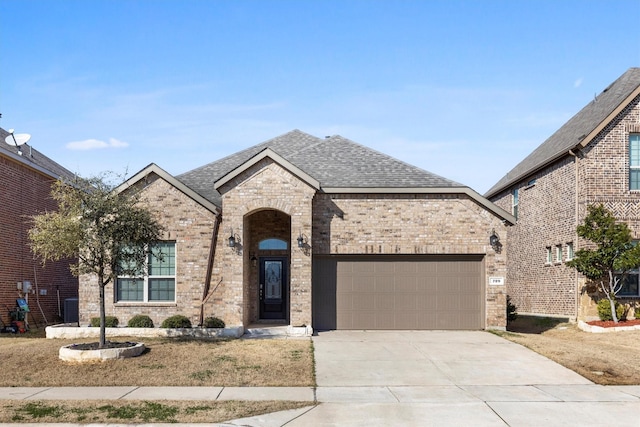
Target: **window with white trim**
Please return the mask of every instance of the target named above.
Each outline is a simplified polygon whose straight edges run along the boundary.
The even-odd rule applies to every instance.
[[[551,264],[552,262],[552,250],[550,246],[546,247],[546,262],[547,264]]]
[[[566,260],[569,261],[573,260],[574,256],[574,249],[573,244],[572,242],[568,242],[566,245]]]
[[[176,263],[175,242],[160,242],[154,244],[148,255],[147,262],[147,273],[142,277],[138,277],[118,276],[116,283],[116,301],[131,302],[175,302],[175,267]]]
[[[555,248],[555,262],[557,263],[561,263],[563,259],[562,260],[563,253],[562,249],[562,245],[556,245]]]
[[[640,134],[634,134],[629,136],[629,190],[640,190]]]
[[[514,188],[512,192],[512,213],[516,220],[518,219],[518,215],[519,195],[518,188]]]

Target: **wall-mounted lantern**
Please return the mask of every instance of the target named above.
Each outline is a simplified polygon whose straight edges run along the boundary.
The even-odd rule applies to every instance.
[[[498,235],[495,231],[495,229],[492,229],[491,235],[489,237],[489,242],[491,246],[496,252],[500,252],[502,245],[500,241],[500,239]]]
[[[301,233],[297,239],[297,242],[298,248],[304,248],[307,242],[307,240],[305,236]]]

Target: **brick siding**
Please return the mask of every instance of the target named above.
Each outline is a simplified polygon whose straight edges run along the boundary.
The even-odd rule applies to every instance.
[[[251,257],[281,255],[290,256],[289,323],[294,326],[311,325],[311,271],[313,255],[342,254],[484,254],[485,276],[506,276],[506,252],[496,253],[489,245],[489,235],[494,228],[505,242],[508,229],[499,218],[464,195],[406,195],[384,194],[367,195],[337,194],[329,195],[318,191],[267,157],[247,169],[220,188],[224,207],[212,274],[212,296],[205,306],[206,315],[214,315],[224,320],[228,326],[247,326],[259,319],[258,282],[258,265],[252,262]],[[198,315],[214,216],[162,180],[156,180],[143,191],[153,208],[162,209],[162,221],[177,244],[177,303],[169,305],[139,305],[108,304],[107,314],[118,316],[123,325],[134,314],[142,313],[150,315],[156,323],[174,313],[186,314],[194,320]],[[506,298],[504,286],[486,286],[487,327],[505,327]],[[84,323],[97,314],[97,288],[83,278],[81,296]],[[257,245],[265,238],[278,238],[289,243],[286,251],[260,251]],[[238,244],[233,248],[228,247],[227,239],[232,232]],[[296,238],[301,234],[306,238],[306,246],[299,249]],[[109,286],[107,295],[114,295]]]
[[[617,219],[625,221],[630,227],[635,239],[640,239],[640,191],[629,191],[629,134],[640,132],[640,98],[636,98],[622,111],[582,150],[576,152],[577,159],[569,154],[533,175],[526,177],[514,186],[519,188],[519,219],[509,234],[508,245],[508,292],[520,312],[575,317],[587,320],[598,316],[595,306],[596,294],[591,286],[587,287],[585,279],[563,264],[545,264],[545,247],[561,244],[565,250],[567,242],[573,242],[575,252],[588,243],[578,239],[575,229],[583,221],[588,205],[601,203],[613,212]],[[513,186],[491,199],[499,206],[510,212]],[[530,189],[526,185],[533,177],[537,182]]]
[[[157,303],[115,302],[113,282],[105,286],[105,310],[107,315],[117,317],[121,325],[126,325],[129,319],[135,315],[142,314],[150,316],[156,326],[160,326],[163,320],[172,315],[179,314],[187,316],[194,326],[198,324],[209,251],[216,218],[214,214],[154,174],[147,179],[147,186],[143,191],[143,196],[165,229],[164,240],[176,241],[176,303]],[[91,317],[99,317],[99,290],[96,277],[82,276],[80,280],[80,320],[82,325],[89,325]]]
[[[31,313],[27,319],[32,326],[35,322],[41,325],[45,322],[58,323],[64,315],[64,299],[77,297],[78,287],[78,280],[71,275],[69,268],[70,261],[48,262],[45,266],[31,253],[27,232],[31,225],[28,217],[44,212],[58,209],[55,201],[50,197],[51,187],[54,179],[13,160],[0,155],[0,318],[6,325],[10,320],[8,311],[16,306],[16,298],[25,296],[17,291],[17,282],[30,281],[34,291],[27,296]],[[42,295],[35,290],[41,291],[47,295]]]

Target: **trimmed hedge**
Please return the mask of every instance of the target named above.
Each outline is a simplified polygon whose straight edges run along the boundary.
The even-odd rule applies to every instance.
[[[216,317],[208,317],[204,319],[204,327],[207,328],[224,328],[226,323],[222,320]]]
[[[117,327],[119,323],[119,321],[117,317],[113,316],[106,316],[105,319],[105,327]],[[93,317],[90,319],[90,323],[92,327],[100,327],[100,317]]]
[[[146,315],[138,314],[140,315],[136,315],[129,320],[127,326],[133,328],[153,328],[154,326],[152,319]]]
[[[192,328],[191,321],[186,316],[182,315],[175,315],[168,318],[163,321],[161,327],[164,328]]]

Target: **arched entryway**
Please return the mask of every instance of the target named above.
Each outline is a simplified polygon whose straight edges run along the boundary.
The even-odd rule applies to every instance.
[[[280,322],[288,324],[290,316],[290,293],[291,217],[283,212],[271,209],[255,211],[245,217],[245,242],[249,242],[245,247],[245,259],[249,267],[250,273],[247,277],[247,295],[249,303],[249,316],[250,322]]]

